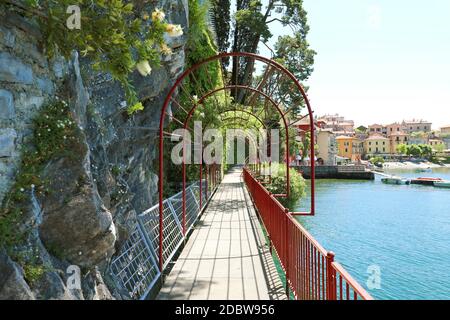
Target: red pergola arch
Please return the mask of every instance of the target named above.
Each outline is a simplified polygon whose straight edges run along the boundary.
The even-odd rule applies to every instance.
[[[159,209],[160,213],[159,218],[159,262],[162,269],[163,263],[163,201],[164,181],[163,177],[164,173],[164,135],[169,133],[164,130],[166,116],[169,116],[172,120],[181,125],[184,129],[188,129],[189,122],[193,115],[195,110],[208,98],[213,96],[222,91],[243,90],[252,92],[252,96],[257,95],[270,102],[269,106],[273,108],[279,115],[285,131],[286,192],[276,196],[281,196],[288,197],[290,188],[289,169],[289,125],[286,116],[295,106],[289,106],[287,110],[282,110],[282,101],[276,102],[273,96],[276,90],[271,88],[271,92],[264,92],[264,84],[269,72],[278,72],[277,82],[280,76],[287,79],[291,84],[303,98],[308,114],[304,117],[309,117],[311,137],[311,154],[310,158],[314,160],[314,122],[312,109],[305,91],[294,75],[283,66],[277,62],[255,54],[249,53],[223,53],[211,57],[193,66],[185,71],[177,80],[168,93],[164,102],[160,116],[159,133]],[[182,91],[186,92],[182,82],[189,77],[192,76],[196,81],[194,72],[210,63],[220,63],[222,59],[226,59],[232,57],[238,59],[242,59],[252,60],[253,65],[257,62],[265,65],[265,72],[263,76],[256,87],[251,87],[254,82],[252,76],[249,83],[233,83],[227,84],[224,79],[224,87],[217,88],[205,93],[199,93],[203,95],[198,99],[192,99],[192,104],[189,109],[182,106],[175,96],[178,91]],[[183,232],[185,232],[186,175],[186,164],[183,160]],[[315,209],[314,202],[314,161],[311,161],[311,208],[310,212],[305,214],[314,214]],[[181,120],[168,113],[168,109],[171,102],[181,110],[185,112],[186,116]],[[200,189],[202,178],[202,164],[200,164]],[[236,108],[229,110],[225,110],[226,112],[235,111],[243,111]],[[264,123],[257,115],[251,114],[255,117],[262,123]],[[206,67],[207,78],[211,79]],[[183,150],[183,157],[186,151]],[[279,81],[277,85],[279,88]]]

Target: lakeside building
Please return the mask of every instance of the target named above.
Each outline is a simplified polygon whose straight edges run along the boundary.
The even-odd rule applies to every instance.
[[[405,119],[402,123],[403,128],[406,133],[410,134],[414,132],[424,132],[428,133],[432,131],[431,130],[432,123],[421,119],[420,120],[414,119],[413,120],[409,120],[405,121]]]
[[[400,123],[393,123],[386,126],[386,134],[388,137],[392,135],[398,134],[404,132],[403,127]]]
[[[429,144],[432,148],[435,151],[439,150],[439,149],[441,145],[443,150],[444,149],[446,148],[446,144],[440,139],[429,139]]]
[[[317,153],[318,161],[325,165],[335,165],[336,163],[337,148],[335,135],[331,129],[319,129],[317,134],[317,138],[318,154]]]
[[[386,134],[387,132],[387,127],[379,124],[371,124],[373,125],[369,125],[368,130],[370,135],[377,134],[381,135],[382,134]]]
[[[354,121],[345,119],[345,117],[338,115],[340,114],[335,114],[333,115],[326,115],[319,117],[317,121],[321,121],[325,124],[323,128],[325,129],[329,129],[333,130],[333,132],[347,133],[352,134],[354,131]]]
[[[364,151],[367,156],[372,155],[389,155],[391,152],[390,144],[390,140],[382,135],[372,135],[364,141]]]
[[[450,125],[447,125],[440,128],[440,133],[443,134],[450,134]]]
[[[446,137],[441,138],[446,147],[446,149],[450,149],[450,136]]]
[[[339,157],[347,158],[353,162],[357,162],[361,161],[361,159],[363,152],[363,142],[355,137],[344,136],[342,135],[337,137],[336,138],[337,148]]]
[[[398,145],[403,144],[409,145],[409,140],[410,138],[408,134],[404,132],[400,131],[397,132],[393,133],[388,136],[390,141],[390,153],[395,154],[397,153],[397,149]]]

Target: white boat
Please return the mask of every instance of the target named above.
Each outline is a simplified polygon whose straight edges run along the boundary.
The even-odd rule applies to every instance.
[[[399,177],[391,176],[393,177],[390,177],[382,178],[381,181],[386,184],[403,185],[407,185],[411,182],[409,180]]]
[[[450,188],[450,181],[435,181],[434,184],[435,187],[446,188]]]

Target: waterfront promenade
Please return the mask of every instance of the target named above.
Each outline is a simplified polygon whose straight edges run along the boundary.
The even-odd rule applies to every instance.
[[[163,300],[183,299],[194,300],[206,299],[210,300],[225,299],[250,300],[286,299],[283,286],[263,235],[260,223],[242,179],[242,169],[237,167],[226,174],[222,182],[193,231],[184,248],[169,274],[159,294],[158,299]]]

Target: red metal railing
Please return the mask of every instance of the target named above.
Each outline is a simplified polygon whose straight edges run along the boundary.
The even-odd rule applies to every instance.
[[[296,299],[307,300],[372,300],[370,294],[353,279],[340,264],[334,261],[334,253],[326,251],[304,228],[289,212],[248,170],[244,168],[244,180],[260,215],[268,235],[271,250],[274,249],[286,274],[286,290],[291,289]]]

